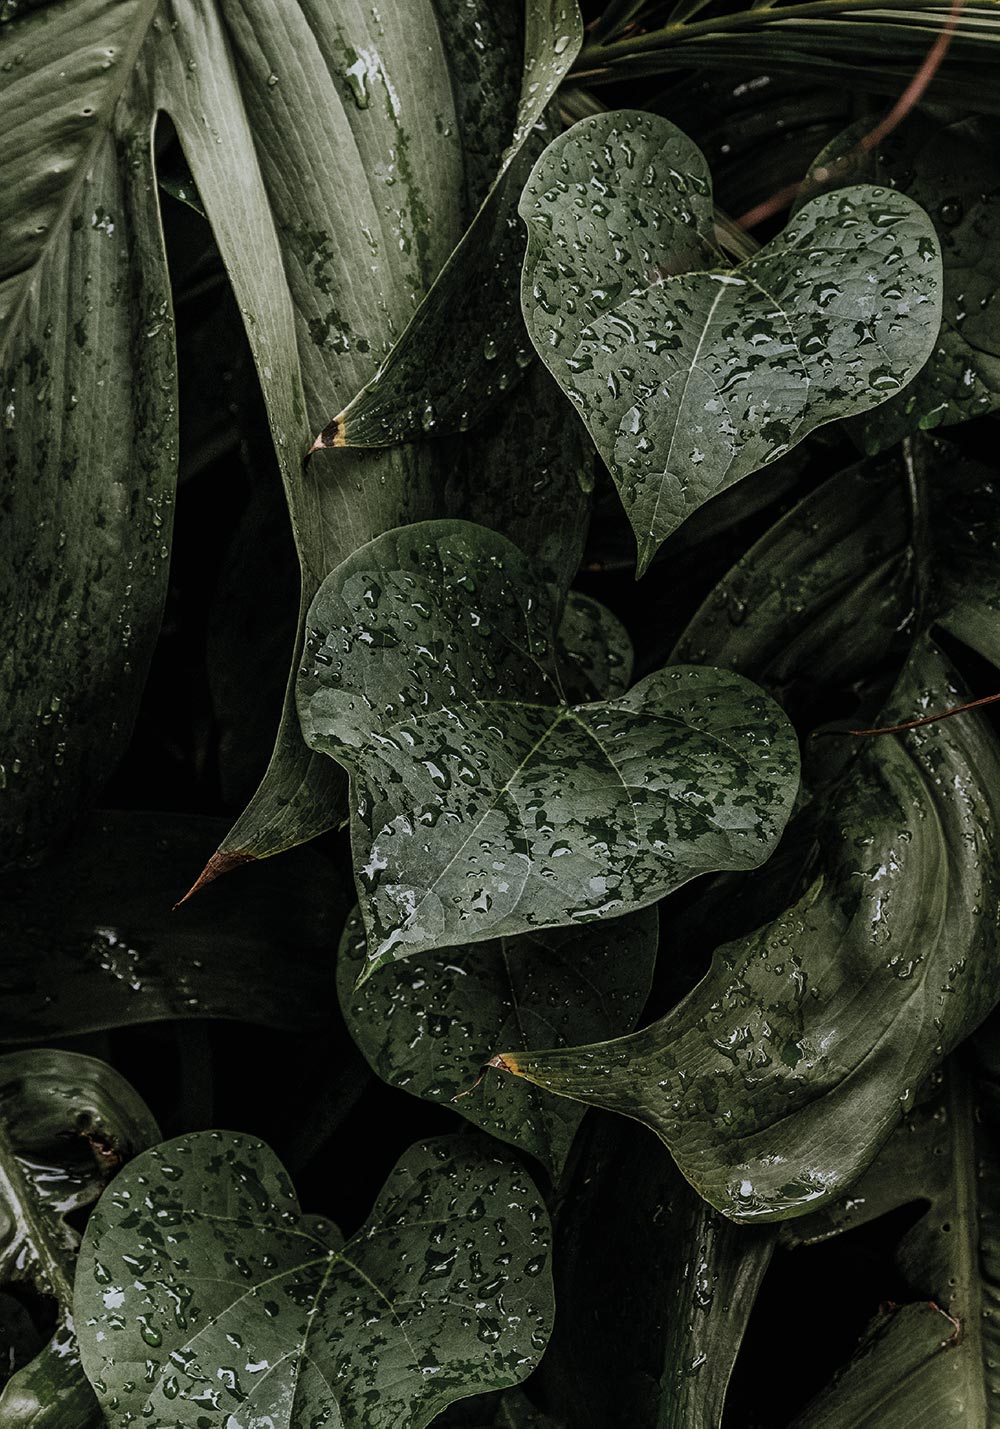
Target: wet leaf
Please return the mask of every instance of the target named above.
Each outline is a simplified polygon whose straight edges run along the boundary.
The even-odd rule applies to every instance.
[[[869,1170],[852,1188],[849,1197],[789,1227],[790,1238],[808,1244],[869,1222],[896,1208],[920,1201],[923,1211],[901,1239],[895,1256],[914,1295],[932,1301],[952,1318],[943,1331],[949,1353],[917,1356],[923,1338],[911,1322],[908,1334],[897,1328],[892,1343],[863,1344],[856,1358],[802,1418],[802,1425],[838,1426],[869,1421],[849,1418],[859,1404],[878,1402],[878,1426],[987,1426],[1000,1385],[997,1369],[1000,1340],[992,1312],[998,1293],[997,1255],[1000,1244],[1000,1161],[997,1150],[1000,1121],[1000,1060],[995,1016],[969,1046],[952,1056],[924,1099],[909,1113]],[[897,1348],[918,1360],[905,1378],[898,1371]],[[873,1378],[883,1389],[876,1401],[869,1386]]]
[[[545,112],[580,48],[584,29],[576,0],[525,0],[524,70],[512,137],[481,207],[383,366],[317,439],[324,446],[381,446],[443,432],[463,431],[472,426],[516,382],[532,359],[531,346],[520,317],[518,292],[521,243],[516,217],[517,200],[536,158],[558,127]],[[520,5],[506,0],[499,12],[518,10]],[[481,66],[481,47],[474,57],[473,77]]]
[[[865,461],[834,474],[780,517],[749,549],[713,589],[678,640],[671,658],[684,663],[711,663],[737,671],[758,682],[792,714],[825,721],[831,704],[843,690],[884,669],[891,657],[908,654],[917,612],[908,475],[904,459],[896,453],[879,461]]]
[[[712,495],[775,460],[819,425],[878,406],[904,387],[929,357],[941,321],[940,256],[932,223],[909,198],[885,189],[859,186],[816,198],[756,256],[728,270],[712,246],[713,213],[708,170],[701,152],[669,122],[634,110],[585,119],[549,146],[532,173],[519,207],[529,232],[522,291],[523,310],[535,348],[583,417],[617,484],[637,537],[640,574],[661,542]]]
[[[863,744],[839,784],[824,793],[811,857],[806,853],[801,897],[782,915],[748,936],[718,949],[706,978],[666,1016],[646,1029],[608,1043],[524,1057],[502,1051],[503,1066],[549,1090],[627,1114],[648,1124],[664,1140],[684,1174],[709,1202],[736,1220],[771,1220],[800,1215],[839,1196],[869,1165],[919,1086],[944,1055],[979,1024],[994,1004],[998,962],[997,902],[1000,866],[990,835],[1000,783],[1000,751],[987,723],[975,715]],[[943,708],[961,701],[962,691],[930,642],[919,642],[885,712],[887,721],[930,703]]]
[[[612,698],[624,694],[632,683],[633,651],[628,634],[614,615],[597,601],[578,592],[570,592],[557,635],[558,663],[563,689],[583,700],[590,698]]]
[[[38,1354],[9,1378],[0,1395],[0,1421],[6,1426],[32,1425],[52,1429],[86,1429],[99,1420],[99,1412],[81,1367],[71,1312],[73,1272],[80,1238],[68,1217],[91,1206],[124,1161],[158,1139],[159,1132],[145,1104],[116,1071],[90,1057],[63,1051],[24,1051],[0,1056],[0,1211],[5,1229],[0,1254],[0,1283],[36,1294],[55,1305],[55,1332]]]
[[[5,495],[0,607],[3,613],[0,665],[0,867],[38,859],[103,783],[128,741],[159,625],[165,595],[177,450],[173,324],[151,170],[151,114],[135,117],[135,59],[157,6],[151,0],[76,0],[17,15],[0,32],[0,266],[0,471]]]
[[[557,1181],[584,1112],[580,1107],[545,1096],[527,1083],[517,1085],[511,1097],[495,1070],[486,1069],[481,1086],[472,1090],[477,1077],[497,1045],[515,1044],[528,1049],[612,1036],[635,1025],[648,995],[656,951],[658,918],[654,909],[582,929],[552,929],[408,959],[402,972],[386,967],[355,987],[366,965],[366,939],[360,914],[356,911],[348,922],[338,957],[338,987],[346,1025],[376,1072],[387,1082],[428,1100],[450,1104],[472,1123],[537,1157]]]
[[[76,1282],[76,1316],[85,1366],[112,1427],[143,1417],[182,1429],[200,1429],[207,1412],[270,1421],[274,1429],[303,1429],[334,1413],[346,1429],[422,1429],[449,1403],[470,1394],[514,1385],[526,1377],[546,1346],[552,1314],[547,1213],[526,1173],[465,1138],[444,1138],[411,1148],[392,1172],[366,1225],[348,1241],[324,1218],[303,1216],[281,1165],[263,1143],[231,1133],[206,1131],[157,1146],[126,1169],[89,1221]]]
[[[561,1313],[541,1372],[549,1397],[575,1429],[603,1429],[619,1424],[641,1429],[704,1429],[721,1424],[729,1378],[760,1283],[771,1259],[774,1235],[769,1229],[737,1227],[706,1205],[684,1181],[665,1150],[652,1142],[643,1129],[624,1119],[598,1115],[583,1130],[575,1176],[562,1201],[555,1249],[556,1293]]]
[[[702,871],[754,867],[769,856],[798,787],[798,753],[794,734],[777,708],[741,677],[698,667],[675,667],[650,676],[618,700],[570,706],[562,698],[553,652],[555,614],[551,595],[523,554],[497,534],[463,522],[433,522],[387,533],[330,574],[310,610],[308,659],[297,690],[305,740],[351,770],[354,865],[369,944],[369,970],[408,954],[608,917],[650,904]]]
[[[861,425],[867,449],[879,451],[917,430],[956,423],[1000,409],[1000,343],[996,305],[1000,276],[1000,243],[996,238],[1000,196],[996,159],[1000,122],[980,116],[946,121],[918,112],[889,136],[878,149],[860,155],[855,146],[871,125],[867,119],[850,128],[827,147],[813,165],[811,179],[818,169],[833,170],[833,183],[869,181],[890,184],[894,190],[906,193],[924,208],[934,224],[942,254],[942,326],[928,362],[908,388]]]
[[[239,876],[204,899],[171,912],[193,864],[217,841],[225,822],[189,815],[114,812],[89,816],[63,854],[42,869],[9,875],[0,882],[0,939],[5,949],[0,984],[4,1008],[0,1042],[15,1043],[80,1034],[87,1031],[178,1018],[234,1018],[260,1026],[314,1033],[328,1029],[334,988],[332,954],[348,902],[324,859],[311,851],[299,850],[286,861]]]

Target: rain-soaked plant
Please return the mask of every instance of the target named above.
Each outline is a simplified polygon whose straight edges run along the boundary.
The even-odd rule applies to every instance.
[[[1000,404],[1000,0],[678,0],[392,0],[0,0],[0,605],[5,619],[0,686],[0,1425],[44,1429],[422,1429],[836,1429],[998,1424],[1000,1261],[1000,737],[990,701],[1000,665],[1000,528],[994,423]]]

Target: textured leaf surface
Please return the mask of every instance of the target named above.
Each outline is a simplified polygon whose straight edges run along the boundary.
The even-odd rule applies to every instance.
[[[334,986],[332,955],[350,888],[338,891],[327,861],[309,850],[298,851],[286,861],[243,874],[203,899],[171,912],[192,868],[225,830],[224,821],[181,815],[113,812],[85,819],[73,844],[43,869],[9,875],[0,882],[0,937],[4,950],[0,987],[4,1008],[0,1042],[13,1043],[74,1035],[97,1029],[179,1018],[235,1018],[251,1024],[299,1031],[328,1029]]]
[[[558,1180],[584,1109],[546,1096],[527,1083],[518,1084],[513,1095],[498,1083],[499,1073],[487,1069],[481,1086],[472,1091],[476,1078],[496,1046],[516,1043],[526,1049],[570,1044],[614,1035],[635,1026],[648,994],[656,952],[658,918],[652,909],[582,929],[552,929],[409,959],[402,971],[384,967],[358,987],[354,985],[366,966],[366,940],[359,912],[349,919],[338,957],[338,989],[347,1026],[373,1068],[385,1081],[431,1101],[447,1103],[464,1092],[453,1108],[488,1132],[535,1155]]]
[[[992,1420],[966,1416],[965,1406],[956,1402],[940,1382],[956,1366],[959,1357],[954,1353],[960,1329],[939,1307],[929,1302],[902,1307],[881,1316],[871,1325],[855,1356],[827,1389],[795,1421],[790,1429],[953,1429],[965,1426],[987,1429]]]
[[[678,662],[718,664],[756,680],[793,715],[827,719],[831,698],[884,667],[890,655],[908,652],[915,612],[909,479],[904,460],[897,456],[860,463],[835,474],[799,501],[753,544],[704,601],[677,642],[671,657]]]
[[[893,132],[876,151],[859,154],[855,146],[869,126],[866,120],[839,136],[822,154],[812,169],[833,167],[842,182],[881,182],[909,195],[927,211],[935,226],[942,253],[942,326],[929,361],[907,389],[862,424],[866,446],[873,451],[886,449],[902,437],[917,430],[961,422],[1000,409],[1000,329],[997,294],[1000,287],[1000,243],[996,238],[1000,199],[1000,181],[996,161],[1000,122],[986,117],[971,117],[944,122],[922,112]],[[852,155],[849,164],[835,164],[845,154]]]
[[[0,435],[0,472],[5,498],[0,565],[0,685],[4,693],[0,718],[0,865],[37,860],[106,779],[128,739],[159,625],[166,586],[176,455],[176,405],[172,321],[152,177],[150,115],[133,114],[135,61],[156,7],[154,0],[74,0],[13,18],[0,33]]]
[[[52,1337],[39,1353],[8,1380],[0,1396],[0,1420],[5,1426],[36,1425],[51,1429],[88,1429],[100,1416],[82,1370],[71,1317],[72,1281],[79,1236],[66,1217],[90,1207],[123,1160],[159,1139],[158,1129],[143,1101],[115,1071],[92,1058],[65,1051],[26,1051],[0,1056],[0,1218],[4,1227],[0,1251],[0,1281],[54,1300],[56,1316]]]
[[[502,1065],[552,1091],[634,1116],[658,1132],[697,1191],[734,1220],[777,1219],[800,1214],[837,1196],[869,1165],[923,1078],[986,1016],[997,996],[999,863],[990,836],[1000,781],[1000,752],[986,722],[973,716],[867,744],[824,803],[813,854],[802,871],[807,890],[786,913],[747,937],[718,949],[708,976],[664,1018],[645,1029],[607,1044],[523,1057],[502,1055]],[[941,708],[961,701],[961,694],[933,645],[919,644],[886,712],[888,719],[932,701]]]
[[[579,50],[584,30],[576,0],[525,0],[524,71],[512,138],[485,200],[408,327],[379,372],[320,435],[322,445],[377,446],[470,427],[510,388],[533,357],[520,315],[518,294],[521,241],[516,220],[517,201],[534,161],[551,133],[545,111]],[[480,40],[472,74],[478,76],[486,41]],[[497,9],[508,14],[522,7],[514,0],[507,0]]]
[[[735,1226],[705,1204],[683,1180],[666,1151],[652,1142],[639,1126],[620,1118],[597,1116],[586,1123],[574,1178],[562,1202],[555,1250],[556,1292],[560,1313],[542,1372],[550,1402],[559,1405],[572,1429],[603,1429],[620,1424],[642,1429],[702,1429],[721,1424],[728,1381],[757,1292],[771,1258],[774,1236],[770,1229]]]
[[[874,408],[904,387],[929,357],[941,320],[941,267],[933,224],[908,197],[885,189],[860,186],[817,197],[757,256],[728,271],[712,246],[713,215],[708,168],[696,147],[668,121],[632,110],[585,119],[549,146],[532,173],[519,208],[530,233],[521,293],[525,318],[536,349],[583,417],[620,490],[637,537],[640,573],[664,539],[710,496],[775,460],[817,426]]]
[[[231,1133],[207,1132],[164,1143],[133,1163],[105,1196],[88,1224],[76,1286],[76,1316],[85,1365],[113,1427],[143,1418],[182,1429],[201,1429],[207,1413],[239,1426],[270,1422],[274,1429],[302,1429],[325,1421],[359,1429],[423,1428],[453,1399],[513,1385],[525,1378],[545,1347],[552,1315],[547,1214],[526,1173],[463,1139],[442,1139],[412,1148],[392,1172],[366,1225],[346,1243],[330,1221],[302,1216],[284,1170],[264,1144]]]
[[[308,662],[298,680],[299,709],[306,741],[344,764],[352,774],[352,844],[372,970],[392,957],[601,918],[645,906],[709,868],[751,868],[766,859],[780,832],[797,787],[798,755],[794,735],[778,709],[740,676],[681,666],[651,676],[616,701],[570,706],[563,702],[554,660],[552,600],[529,561],[503,537],[463,522],[433,522],[391,532],[353,556],[327,578],[309,614]]]

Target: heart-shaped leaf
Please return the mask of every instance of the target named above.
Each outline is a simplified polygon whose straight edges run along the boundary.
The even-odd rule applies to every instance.
[[[868,744],[824,802],[812,859],[805,849],[805,892],[787,912],[745,938],[719,948],[706,978],[664,1018],[637,1033],[600,1045],[527,1056],[503,1053],[495,1063],[555,1092],[630,1115],[652,1127],[667,1144],[685,1175],[706,1199],[735,1220],[776,1219],[798,1215],[835,1198],[871,1163],[921,1082],[951,1048],[976,1027],[995,1003],[1000,957],[996,910],[1000,894],[1000,858],[989,831],[1000,814],[1000,747],[983,719],[973,715]],[[885,713],[889,719],[929,699],[942,708],[960,701],[961,692],[934,646],[920,641]]]
[[[0,1395],[0,1422],[4,1425],[52,1425],[54,1429],[88,1429],[98,1418],[97,1406],[82,1370],[71,1314],[74,1265],[80,1238],[71,1221],[96,1200],[124,1160],[159,1139],[156,1124],[142,1100],[114,1069],[92,1058],[67,1051],[33,1050],[0,1056],[0,1223],[4,1227],[0,1254],[0,1282],[55,1302],[55,1327],[50,1340],[6,1382]]]
[[[525,1082],[501,1089],[496,1071],[486,1070],[481,1087],[469,1090],[495,1047],[512,1041],[537,1048],[596,1040],[630,1030],[639,1018],[649,990],[656,953],[658,918],[654,909],[579,929],[551,929],[407,960],[402,976],[385,968],[355,987],[366,962],[366,940],[359,912],[348,921],[338,957],[338,987],[346,1025],[376,1072],[387,1082],[428,1100],[449,1103],[472,1123],[536,1156],[557,1180],[584,1112],[579,1106],[550,1098]]]
[[[234,1422],[298,1429],[330,1422],[348,1429],[421,1429],[454,1399],[520,1383],[544,1350],[552,1318],[548,1216],[527,1174],[467,1139],[445,1138],[411,1148],[392,1172],[366,1225],[346,1243],[330,1221],[301,1215],[291,1184],[272,1152],[258,1140],[223,1132],[204,1132],[163,1143],[129,1165],[88,1222],[76,1281],[75,1313],[85,1369],[115,1429],[143,1421],[185,1429]]]
[[[890,190],[860,186],[821,196],[808,204],[780,235],[737,269],[726,269],[712,243],[712,206],[707,166],[699,150],[669,122],[647,113],[624,111],[583,120],[552,143],[535,166],[519,207],[529,232],[522,291],[522,307],[537,351],[582,415],[620,490],[637,537],[640,574],[666,536],[712,495],[766,465],[823,423],[867,411],[901,390],[929,357],[941,321],[941,261],[932,223],[911,199]]]
[[[352,842],[371,970],[392,957],[608,917],[653,903],[691,878],[710,869],[754,867],[769,856],[798,788],[798,756],[795,735],[777,707],[741,677],[705,668],[675,667],[650,676],[618,700],[570,706],[563,701],[554,656],[555,613],[551,595],[521,551],[493,532],[463,522],[431,522],[390,532],[354,554],[326,579],[309,611],[307,660],[298,680],[299,713],[307,744],[341,761],[352,775]]]
[[[892,399],[875,417],[862,421],[865,444],[872,451],[884,450],[909,433],[994,412],[1000,407],[1000,328],[997,317],[1000,259],[996,227],[1000,190],[997,186],[996,156],[1000,123],[984,116],[942,120],[917,112],[873,150],[863,148],[859,142],[871,126],[863,119],[835,139],[816,160],[809,178],[818,183],[817,172],[828,175],[827,184],[866,182],[887,183],[920,203],[933,221],[941,247],[943,270],[941,331],[928,362],[904,393]]]

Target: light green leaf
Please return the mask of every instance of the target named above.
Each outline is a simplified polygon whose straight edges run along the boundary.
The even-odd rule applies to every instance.
[[[444,1138],[411,1148],[392,1172],[366,1225],[346,1243],[330,1221],[302,1215],[284,1169],[263,1143],[228,1132],[206,1132],[167,1142],[134,1162],[101,1201],[87,1227],[76,1284],[75,1312],[85,1367],[111,1426],[126,1426],[141,1418],[182,1429],[201,1429],[207,1412],[287,1429],[304,1429],[325,1419],[349,1429],[422,1429],[449,1403],[470,1394],[515,1385],[526,1377],[546,1346],[552,1316],[548,1216],[528,1176],[465,1138]]]
[[[99,788],[126,746],[157,634],[165,595],[176,462],[176,401],[172,319],[152,177],[151,114],[136,116],[135,63],[157,6],[153,0],[75,0],[20,15],[0,29],[0,465],[5,500],[0,595],[3,620],[0,661],[0,838],[2,866],[38,859]]]
[[[736,1227],[705,1204],[686,1184],[667,1154],[636,1125],[621,1118],[596,1116],[583,1129],[575,1176],[561,1203],[556,1255],[556,1294],[561,1313],[541,1372],[549,1398],[575,1429],[606,1429],[617,1424],[636,1429],[708,1429],[721,1424],[730,1374],[774,1244],[774,1231],[761,1227]]]
[[[9,1378],[0,1394],[0,1420],[7,1429],[30,1425],[40,1429],[89,1429],[100,1417],[81,1367],[71,1313],[73,1269],[80,1238],[67,1217],[82,1211],[97,1199],[122,1162],[159,1138],[158,1128],[145,1105],[129,1085],[109,1067],[89,1057],[65,1051],[26,1051],[0,1056],[0,1219],[5,1227],[0,1254],[0,1283],[28,1287],[55,1302],[56,1318],[53,1336],[36,1357]]]
[[[871,1163],[919,1085],[945,1054],[975,1028],[995,1003],[1000,956],[997,923],[1000,863],[989,832],[998,813],[1000,751],[986,721],[974,715],[865,744],[837,786],[824,794],[812,853],[804,847],[803,894],[787,912],[748,936],[718,949],[706,978],[663,1019],[640,1031],[604,1044],[523,1056],[503,1051],[494,1063],[556,1093],[636,1117],[657,1132],[697,1191],[736,1220],[770,1220],[799,1215],[835,1198]],[[944,709],[963,695],[934,646],[919,641],[883,718],[904,718],[930,701]]]
[[[656,953],[658,918],[653,908],[626,917],[581,929],[552,929],[409,959],[401,973],[386,967],[355,987],[366,965],[366,940],[361,916],[356,910],[347,924],[338,957],[338,990],[347,1027],[376,1072],[385,1081],[428,1100],[449,1104],[475,1125],[537,1157],[558,1181],[584,1109],[549,1098],[524,1082],[511,1089],[499,1086],[499,1073],[486,1069],[482,1086],[473,1090],[477,1076],[498,1044],[514,1042],[526,1047],[565,1045],[614,1035],[635,1026],[648,994]]]
[[[281,862],[238,877],[208,898],[171,912],[193,864],[217,842],[225,822],[188,815],[116,812],[87,817],[69,847],[42,869],[7,875],[0,883],[0,939],[4,950],[2,1043],[18,1043],[167,1019],[232,1017],[251,1024],[306,1033],[328,1031],[335,988],[331,955],[350,894],[349,883],[339,890],[326,860],[311,850],[300,850]]]
[[[530,562],[506,539],[467,522],[432,522],[390,532],[357,553],[327,577],[310,611],[307,659],[297,690],[306,743],[340,761],[352,775],[352,837],[356,875],[369,944],[369,970],[408,954],[608,917],[650,904],[703,871],[759,865],[774,847],[798,785],[798,753],[794,734],[777,707],[740,677],[709,669],[677,667],[652,675],[618,700],[570,706],[563,699],[554,660],[554,601]]]
[[[394,349],[374,377],[322,431],[316,446],[378,446],[471,427],[519,378],[533,356],[519,313],[518,272],[521,250],[516,221],[516,204],[530,169],[553,130],[545,112],[580,48],[584,29],[576,0],[523,0],[525,15],[523,76],[512,137],[485,200]],[[478,77],[486,46],[480,43],[473,58],[473,77]],[[505,0],[500,14],[521,8],[517,0]]]
[[[1000,136],[998,121],[973,117],[944,121],[919,112],[888,136],[877,150],[861,151],[857,145],[870,126],[870,120],[857,123],[831,143],[814,163],[806,189],[867,181],[888,184],[922,204],[934,223],[943,256],[942,327],[928,363],[905,391],[860,424],[868,451],[882,451],[913,431],[956,423],[1000,409],[1000,340],[996,306],[1000,277],[1000,243],[997,239],[996,211],[1000,208],[995,157]],[[824,185],[816,174],[824,169],[831,176]]]
[[[523,310],[535,348],[581,414],[614,477],[637,536],[641,574],[663,540],[712,495],[765,466],[822,424],[876,407],[903,388],[927,360],[941,323],[940,256],[931,220],[909,199],[888,190],[859,186],[816,198],[764,250],[734,269],[726,269],[714,248],[710,180],[703,156],[674,125],[647,113],[623,111],[584,120],[549,146],[532,173],[519,207],[529,232],[522,291]]]

